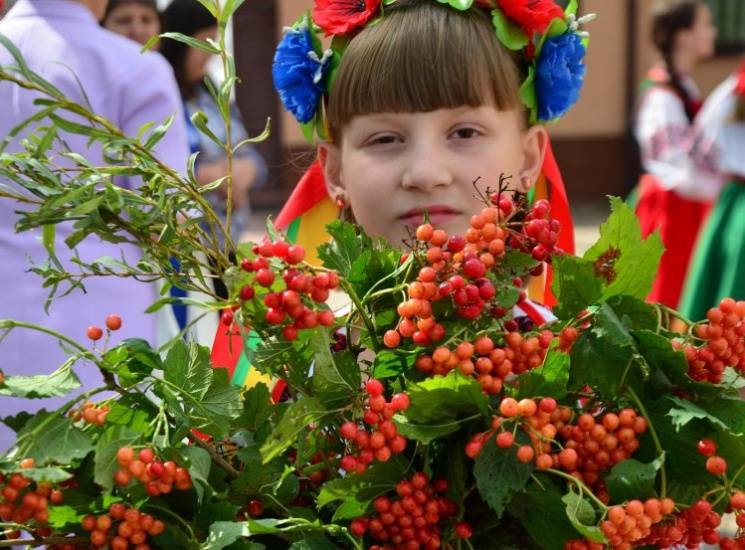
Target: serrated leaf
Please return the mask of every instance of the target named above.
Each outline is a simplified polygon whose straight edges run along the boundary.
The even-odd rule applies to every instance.
[[[217,521],[210,526],[209,533],[207,539],[201,547],[202,550],[220,550],[231,544],[241,538],[249,536],[249,531],[247,523],[241,522]]]
[[[126,425],[131,429],[146,435],[152,431],[151,419],[157,412],[149,401],[145,397],[138,394],[127,394],[109,402],[109,411],[106,417],[106,423],[109,425]]]
[[[605,542],[606,539],[599,527],[595,526],[596,516],[596,512],[592,505],[578,493],[571,491],[561,498],[566,505],[566,514],[574,528],[585,537],[590,540],[597,542]]]
[[[61,482],[71,478],[73,474],[61,468],[55,467],[25,468],[19,468],[17,462],[0,462],[0,472],[9,473],[21,473],[26,477],[36,481],[49,481],[55,483]]]
[[[17,439],[18,450],[17,455],[34,459],[38,467],[50,464],[68,464],[75,460],[84,458],[93,448],[93,443],[90,437],[80,429],[74,426],[69,418],[60,415],[56,412],[50,413],[41,411],[27,422],[23,428],[19,431]]]
[[[337,407],[351,400],[359,389],[361,384],[361,373],[355,356],[350,352],[345,350],[337,353],[331,353],[331,343],[328,330],[318,327],[310,339],[310,344],[314,359],[312,380],[313,394],[329,407]]]
[[[113,476],[119,467],[116,457],[117,451],[124,446],[130,446],[139,442],[142,434],[130,429],[125,426],[113,426],[106,429],[97,442],[95,454],[94,481],[99,485],[106,490],[111,490],[114,486]]]
[[[411,402],[404,414],[408,421],[419,424],[439,423],[455,419],[465,414],[474,414],[479,413],[486,416],[488,412],[488,399],[481,390],[480,385],[471,377],[463,376],[458,370],[453,370],[446,376],[435,376],[418,383],[409,384],[408,392]]]
[[[179,388],[182,392],[187,393],[197,398],[201,399],[209,389],[213,373],[210,360],[209,349],[193,342],[187,343],[179,339],[169,351],[164,363],[164,379]]]
[[[268,387],[263,383],[258,383],[243,394],[243,410],[241,414],[234,422],[235,425],[252,431],[256,430],[271,416],[272,410],[271,396]]]
[[[227,369],[221,368],[215,368],[210,386],[201,400],[201,407],[190,407],[189,412],[189,419],[196,428],[216,438],[221,439],[227,435],[231,421],[239,416],[241,411],[241,404],[240,389],[230,383]]]
[[[496,446],[495,438],[491,437],[485,443],[476,459],[473,471],[479,493],[484,500],[495,513],[497,518],[501,518],[505,508],[515,494],[523,490],[533,471],[533,463],[523,463],[518,460],[514,449],[503,449]],[[529,444],[527,436],[520,431],[516,439],[522,444]]]
[[[436,439],[457,431],[460,427],[461,423],[457,421],[449,421],[438,423],[418,424],[409,420],[403,414],[396,414],[393,419],[399,434],[409,439],[413,439],[422,443],[427,444]]]
[[[196,492],[198,500],[201,503],[204,496],[205,489],[209,488],[210,484],[208,480],[211,468],[211,458],[206,450],[198,447],[189,446],[179,449],[179,454],[188,460],[188,470]]]
[[[416,358],[414,354],[399,354],[394,351],[388,350],[382,350],[376,354],[373,364],[373,377],[377,379],[383,379],[395,377],[407,372],[413,367]],[[382,324],[378,322],[378,325]]]
[[[592,304],[598,301],[602,294],[602,281],[595,276],[594,267],[591,261],[569,255],[555,257],[553,262],[554,276],[552,287],[553,292],[557,300],[555,311],[556,315],[563,319],[569,319],[575,316]]]
[[[629,295],[643,300],[651,289],[664,248],[659,233],[654,233],[643,240],[639,222],[633,210],[620,198],[612,197],[610,201],[611,205],[611,214],[607,221],[600,226],[600,239],[582,257],[595,263],[600,262],[609,254],[616,257],[607,263],[608,267],[605,271],[608,281],[604,286],[602,298],[607,299],[615,295]]]
[[[73,390],[79,388],[81,384],[79,379],[72,369],[73,360],[68,360],[58,369],[47,375],[17,376],[6,376],[4,383],[0,388],[0,396],[11,396],[29,399],[65,396]]]
[[[270,436],[261,448],[261,454],[265,464],[282,453],[293,444],[298,436],[310,423],[318,421],[330,413],[317,398],[309,397],[304,397],[289,406],[274,430]]]
[[[658,471],[664,463],[664,457],[660,457],[650,463],[645,464],[634,459],[627,459],[615,465],[606,478],[606,484],[613,503],[618,503],[633,499],[645,499],[655,495],[655,481]]]
[[[543,364],[522,374],[518,379],[518,394],[520,398],[549,397],[560,399],[566,396],[570,370],[570,359],[569,354],[553,349],[547,355]]]
[[[319,509],[333,502],[346,500],[352,498],[359,502],[370,502],[375,498],[391,490],[402,477],[407,465],[406,461],[399,456],[397,456],[386,462],[376,462],[371,465],[361,474],[349,474],[344,477],[329,481],[322,486],[316,501]]]
[[[745,402],[735,399],[722,398],[719,402],[713,402],[707,403],[703,402],[695,403],[691,401],[668,395],[668,400],[674,403],[675,407],[670,409],[668,415],[672,420],[673,425],[678,429],[682,428],[695,419],[707,420],[714,427],[719,428],[737,435],[745,420],[741,415],[745,414]]]
[[[48,522],[49,526],[60,531],[63,527],[70,525],[79,524],[84,515],[71,506],[64,505],[62,506],[51,506],[48,508],[49,514]]]

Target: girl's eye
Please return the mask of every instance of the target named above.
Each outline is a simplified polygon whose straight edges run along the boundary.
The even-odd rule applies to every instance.
[[[395,143],[401,140],[398,136],[391,134],[384,134],[380,135],[374,136],[367,141],[367,145],[385,145]]]
[[[476,137],[480,135],[480,133],[477,129],[470,127],[465,127],[456,129],[452,132],[451,137],[458,139],[471,139]]]

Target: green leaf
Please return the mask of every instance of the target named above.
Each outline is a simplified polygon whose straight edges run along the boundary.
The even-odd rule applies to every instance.
[[[411,402],[404,414],[408,421],[417,424],[434,424],[453,420],[465,414],[475,414],[479,413],[485,416],[488,414],[488,400],[482,391],[478,383],[471,377],[463,376],[458,370],[453,370],[446,376],[435,376],[418,383],[409,384],[408,392]]]
[[[190,412],[189,418],[196,428],[216,438],[221,439],[227,436],[231,421],[239,416],[241,412],[241,403],[240,388],[230,383],[228,371],[223,368],[216,368],[209,388],[201,400],[201,408],[194,407]]]
[[[408,372],[412,369],[416,358],[414,354],[399,354],[392,350],[382,350],[376,354],[373,364],[373,377],[377,379],[383,379],[395,377]]]
[[[401,414],[396,414],[393,418],[399,434],[407,438],[417,440],[424,444],[427,444],[436,439],[457,431],[460,427],[461,423],[455,420],[438,423],[418,424],[411,421]]]
[[[322,486],[316,501],[319,509],[333,502],[340,501],[346,501],[351,498],[360,503],[369,503],[377,497],[395,488],[395,484],[401,479],[408,463],[399,455],[386,462],[376,462],[371,465],[361,474],[349,474],[344,477],[329,481]]]
[[[534,124],[537,120],[537,96],[535,88],[535,68],[532,64],[528,69],[528,74],[519,89],[519,97],[521,101],[526,107],[529,113],[529,121]]]
[[[59,483],[71,478],[73,474],[61,468],[55,467],[51,467],[29,468],[25,469],[19,468],[17,462],[0,462],[0,471],[6,473],[21,473],[26,477],[36,481],[49,481],[55,483]]]
[[[283,471],[283,467],[280,460],[274,460],[264,463],[260,453],[256,447],[252,445],[239,451],[236,458],[241,461],[243,465],[239,478],[233,481],[231,485],[234,493],[246,496],[252,496],[254,497],[266,494],[274,497],[273,492],[274,484],[281,478]]]
[[[212,380],[213,371],[210,360],[209,349],[193,342],[187,343],[179,339],[169,351],[164,364],[164,374],[165,380],[176,386],[182,391],[200,399],[205,395],[209,388]]]
[[[745,429],[745,402],[737,398],[722,397],[714,401],[699,401],[698,403],[672,396],[666,398],[677,406],[668,412],[674,426],[679,429],[695,419],[707,420],[713,427],[722,429],[735,435],[741,435]]]
[[[202,550],[220,550],[231,544],[241,538],[249,536],[248,524],[243,522],[216,521],[210,527],[207,539],[201,547]]]
[[[298,436],[310,423],[318,421],[330,413],[317,398],[309,397],[304,397],[289,406],[271,435],[261,448],[261,453],[264,463],[268,462],[282,453],[293,444]]]
[[[97,442],[95,454],[94,481],[99,485],[106,490],[111,490],[114,486],[113,476],[119,467],[116,457],[117,452],[121,447],[135,444],[139,442],[141,437],[141,433],[132,430],[125,426],[114,426],[106,429]]]
[[[69,418],[62,416],[57,412],[49,413],[45,411],[41,411],[27,422],[19,432],[16,442],[18,449],[17,456],[33,458],[39,467],[49,464],[68,464],[75,460],[84,458],[93,448],[93,443],[90,437],[80,429],[74,426]]]
[[[610,198],[612,213],[606,222],[600,226],[600,239],[584,254],[583,258],[594,262],[599,271],[602,264],[607,282],[603,291],[603,300],[615,295],[628,295],[643,300],[651,289],[664,248],[659,233],[652,234],[647,239],[643,239],[639,222],[633,210],[621,198]]]
[[[313,354],[314,362],[312,380],[312,384],[314,395],[330,408],[339,406],[350,401],[359,390],[361,383],[360,369],[355,356],[347,350],[332,354],[330,347],[331,343],[328,330],[323,327],[317,327],[310,339],[310,343]]]
[[[592,304],[597,302],[602,295],[602,281],[595,274],[593,263],[586,259],[568,255],[555,257],[553,262],[554,274],[552,289],[558,302],[555,311],[556,315],[563,319],[569,319],[575,316]]]
[[[106,417],[106,424],[126,425],[133,430],[146,435],[152,431],[153,427],[150,423],[157,411],[145,396],[138,394],[127,394],[109,402],[110,409]]]
[[[566,506],[565,511],[573,527],[587,539],[597,542],[605,542],[606,539],[599,527],[595,526],[596,518],[596,512],[592,505],[578,493],[571,490],[562,499]]]
[[[174,32],[161,33],[160,38],[166,38],[181,42],[189,46],[210,54],[219,55],[220,51],[209,43],[208,42],[199,40],[189,36]],[[207,2],[200,2],[205,6]]]
[[[263,383],[258,383],[243,394],[243,410],[240,416],[235,420],[234,425],[247,429],[251,431],[255,431],[271,416],[272,410],[271,396],[268,387]]]
[[[438,0],[439,2],[450,5],[452,7],[461,11],[464,11],[470,8],[473,3],[473,0]]]
[[[664,457],[660,457],[651,463],[645,464],[634,459],[627,459],[615,465],[606,478],[606,482],[609,493],[613,502],[619,503],[630,499],[645,499],[655,495],[655,481],[658,471],[664,463]]]
[[[0,396],[14,396],[29,399],[65,396],[73,390],[79,388],[81,384],[79,379],[72,369],[73,359],[69,359],[59,368],[50,374],[46,375],[18,376],[6,376],[5,382],[0,388]]]
[[[566,513],[566,504],[563,500],[558,486],[549,478],[545,476],[540,476],[540,484],[536,482],[529,483],[525,490],[517,494],[510,505],[510,512],[520,519],[523,527],[533,540],[542,548],[546,550],[552,550],[563,547],[565,542],[578,538],[578,533],[569,520]]]
[[[50,527],[60,530],[68,525],[75,524],[79,524],[85,514],[79,512],[71,506],[63,505],[65,506],[51,506],[48,508],[49,514],[48,522]]]
[[[529,38],[518,25],[509,20],[501,9],[495,9],[491,11],[492,21],[495,28],[498,39],[504,46],[510,50],[522,50],[529,42]]]
[[[495,438],[491,437],[486,442],[476,459],[473,471],[479,493],[495,513],[497,518],[501,518],[505,508],[515,494],[523,490],[530,477],[533,470],[533,465],[520,462],[517,458],[514,448],[503,449],[496,446]],[[530,444],[526,435],[520,431],[516,439],[522,444]]]
[[[566,396],[570,370],[570,358],[568,354],[555,349],[548,352],[542,366],[528,371],[519,376],[517,385],[519,398],[550,397],[560,399]]]
[[[188,460],[188,470],[197,494],[198,502],[201,503],[206,489],[210,488],[209,477],[212,462],[208,452],[200,447],[188,446],[179,449],[179,454]]]
[[[338,548],[338,546],[333,544],[325,538],[311,538],[297,541],[290,545],[289,550],[334,550]]]

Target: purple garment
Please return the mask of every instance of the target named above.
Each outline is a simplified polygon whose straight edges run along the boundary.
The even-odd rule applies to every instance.
[[[21,52],[30,68],[43,76],[76,102],[85,104],[82,86],[94,112],[108,118],[130,135],[136,135],[139,128],[148,121],[162,122],[169,116],[174,116],[173,126],[157,147],[158,157],[179,171],[184,173],[189,152],[181,100],[170,65],[157,53],[140,53],[138,44],[101,28],[90,11],[80,3],[68,0],[19,0],[0,22],[0,32],[10,39]],[[48,291],[41,288],[41,277],[27,271],[31,262],[42,263],[46,257],[40,238],[41,231],[14,233],[18,203],[0,198],[0,318],[11,318],[44,325],[84,343],[86,327],[92,324],[102,326],[108,313],[118,313],[123,319],[123,328],[114,334],[113,342],[129,337],[142,337],[154,345],[156,332],[155,317],[143,312],[157,297],[157,287],[128,279],[112,278],[89,279],[85,283],[87,293],[76,291],[52,303],[48,316],[43,308]],[[53,372],[67,357],[55,339],[36,332],[17,329],[0,343],[0,368],[7,374],[30,375]],[[0,138],[4,137],[12,127],[38,110],[32,103],[34,95],[11,83],[1,82],[0,90]],[[104,256],[120,257],[122,250],[130,261],[138,257],[137,250],[127,249],[89,237],[77,247],[82,258],[91,260]],[[14,415],[23,410],[52,409],[67,401],[70,397],[31,401],[0,396],[0,416]],[[84,137],[65,135],[70,149],[85,156],[94,164],[102,162],[99,150],[87,147]],[[91,363],[79,362],[74,368],[86,388],[102,385],[101,375]],[[63,242],[71,227],[60,224],[57,228],[57,251],[61,258],[69,257],[69,251]],[[0,454],[12,444],[14,433],[0,423]],[[0,65],[14,62],[8,51],[0,45]],[[137,181],[124,181],[120,184],[130,187],[137,186]],[[16,142],[9,147],[10,151],[20,149]]]

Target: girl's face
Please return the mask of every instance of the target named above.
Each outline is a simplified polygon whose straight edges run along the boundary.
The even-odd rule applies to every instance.
[[[157,13],[150,8],[135,2],[120,4],[114,10],[110,12],[104,23],[105,28],[111,31],[129,38],[139,43],[144,45],[151,37],[160,33],[160,21]]]
[[[205,77],[208,63],[211,58],[211,54],[189,46],[184,62],[184,69],[186,73],[186,78],[189,83],[194,84],[198,83]],[[200,30],[192,36],[202,42],[208,38],[215,40],[217,34],[217,27],[215,26]]]
[[[717,34],[717,30],[713,23],[713,19],[711,11],[707,6],[702,5],[698,8],[695,20],[693,26],[689,29],[682,31],[679,36],[678,47],[685,49],[698,60],[704,60],[710,58],[714,53],[715,41]]]
[[[485,206],[475,198],[474,180],[482,191],[489,187],[497,189],[500,174],[510,175],[509,189],[525,192],[540,173],[548,135],[541,125],[525,130],[521,112],[516,109],[505,111],[486,106],[451,108],[421,113],[380,113],[354,117],[344,128],[339,145],[321,144],[320,155],[331,197],[342,194],[350,205],[356,221],[369,233],[385,237],[393,244],[399,243],[424,220],[425,209],[432,223],[450,233],[463,233],[468,227],[470,217]]]

